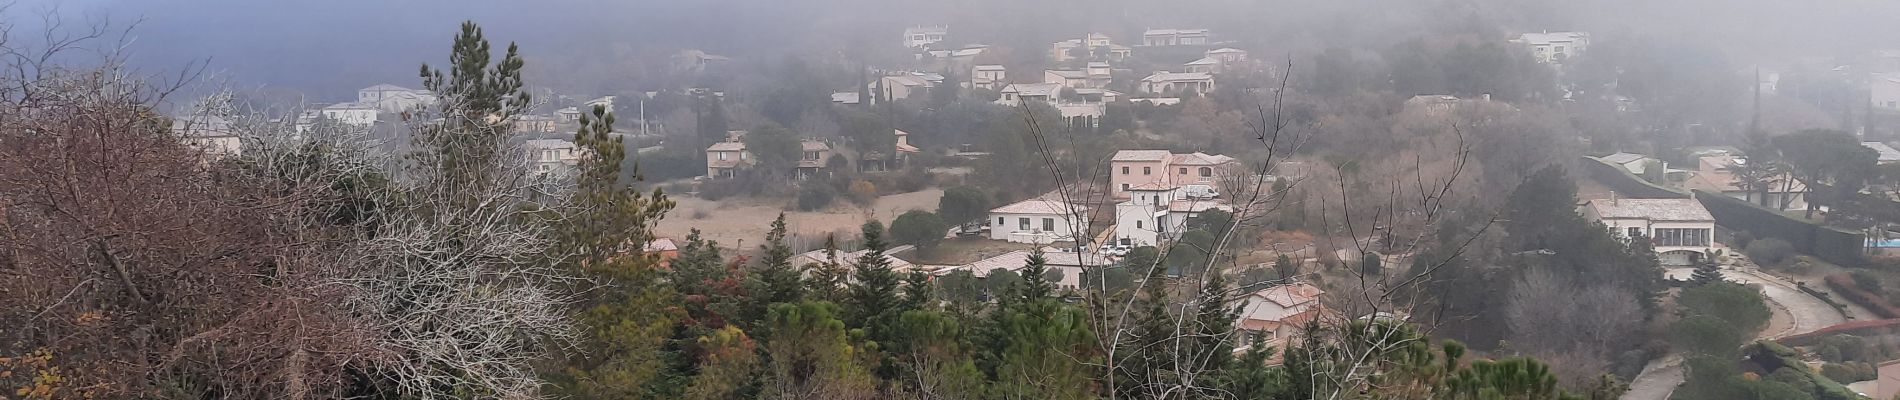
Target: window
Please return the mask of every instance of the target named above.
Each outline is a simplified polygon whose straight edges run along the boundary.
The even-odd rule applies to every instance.
[[[998,220],[996,224],[998,228],[1006,224],[1005,218],[1003,217],[998,217]]]
[[[1122,246],[1127,246],[1131,245],[1131,239],[1127,238],[1121,238],[1120,237],[1119,242]]]
[[[1143,221],[1141,220],[1136,220],[1135,223],[1135,227],[1138,229],[1143,229]]]
[[[1654,230],[1655,236],[1653,240],[1656,246],[1709,246],[1709,230],[1696,228],[1660,228]]]
[[[1641,236],[1641,232],[1642,232],[1640,227],[1630,227],[1627,229],[1627,233],[1626,237],[1635,238],[1633,237]]]
[[[1201,177],[1212,177],[1212,171],[1211,167],[1202,167],[1198,170]]]
[[[1030,218],[1024,217],[1019,217],[1019,230],[1031,230],[1031,225]]]
[[[747,153],[743,152],[739,152],[739,159],[742,160],[746,160],[747,158]]]
[[[1120,168],[1121,170],[1121,174],[1126,175],[1130,174],[1130,167],[1124,166]]]
[[[1123,191],[1127,191],[1130,189],[1130,185],[1126,183],[1122,183],[1124,184],[1121,184],[1121,190]]]
[[[718,152],[717,155],[718,160],[722,161],[727,160],[727,152]]]
[[[1046,232],[1051,232],[1055,231],[1054,218],[1042,218],[1042,230]]]
[[[1179,170],[1178,174],[1183,175],[1189,174],[1188,173],[1188,169],[1185,167],[1180,167]]]
[[[804,160],[817,160],[819,157],[819,153],[815,151],[808,151],[804,153]]]
[[[1144,167],[1143,170],[1144,175],[1151,175],[1151,167]]]
[[[1166,232],[1166,224],[1161,218],[1157,218],[1156,221],[1157,228],[1156,229],[1157,232],[1164,233]]]

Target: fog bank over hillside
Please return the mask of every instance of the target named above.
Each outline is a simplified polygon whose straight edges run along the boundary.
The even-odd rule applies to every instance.
[[[1192,0],[1159,4],[1131,1],[1029,1],[982,0],[949,2],[845,0],[766,1],[762,0],[658,1],[555,0],[526,2],[430,0],[402,1],[86,0],[30,0],[14,5],[15,9],[42,10],[54,7],[69,19],[104,16],[121,25],[140,19],[130,47],[137,67],[175,69],[191,61],[210,60],[212,70],[234,82],[305,92],[320,98],[344,96],[353,88],[376,82],[413,83],[416,66],[425,61],[438,63],[447,33],[462,20],[481,20],[491,37],[521,43],[530,62],[529,81],[568,91],[608,85],[609,91],[635,88],[654,59],[688,48],[769,60],[788,54],[841,52],[872,60],[900,57],[893,45],[905,25],[951,25],[951,40],[959,42],[1041,46],[1091,30],[1126,37],[1152,27],[1209,27],[1225,37],[1297,56],[1329,47],[1386,47],[1423,32],[1498,26],[1521,31],[1584,30],[1610,42],[1620,37],[1716,43],[1737,64],[1788,56],[1832,56],[1898,45],[1890,42],[1900,34],[1900,3],[1874,0],[1770,1],[1671,1],[1613,0],[1575,1],[1438,0],[1414,2],[1359,0]],[[14,22],[29,28],[37,23],[16,13]],[[1501,36],[1518,32],[1487,32]]]

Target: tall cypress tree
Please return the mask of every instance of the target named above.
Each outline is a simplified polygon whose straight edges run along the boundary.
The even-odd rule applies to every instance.
[[[1234,322],[1239,316],[1239,308],[1226,303],[1227,286],[1224,277],[1216,272],[1209,272],[1210,276],[1195,300],[1199,302],[1197,309],[1194,326],[1194,336],[1191,342],[1195,347],[1190,354],[1193,361],[1201,364],[1200,368],[1203,375],[1219,371],[1227,367],[1231,360],[1234,347]]]
[[[848,271],[844,270],[838,257],[840,253],[835,236],[827,235],[824,247],[824,260],[817,263],[808,264],[803,267],[812,277],[806,281],[806,296],[814,300],[825,301],[837,303],[845,300],[843,291],[848,277]]]

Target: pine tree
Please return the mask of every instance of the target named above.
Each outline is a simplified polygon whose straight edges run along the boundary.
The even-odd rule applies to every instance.
[[[875,383],[868,371],[858,360],[863,350],[848,341],[846,324],[836,318],[837,307],[831,303],[806,301],[801,303],[773,305],[766,318],[766,328],[774,333],[774,339],[766,343],[769,379],[764,391],[765,398],[798,399],[865,399],[874,393]]]
[[[614,116],[600,108],[582,116],[582,126],[575,136],[575,144],[587,150],[580,163],[574,198],[579,214],[560,219],[557,229],[556,253],[574,255],[563,263],[565,267],[597,282],[609,282],[613,285],[591,289],[574,287],[580,301],[575,304],[577,320],[584,330],[579,344],[558,370],[548,373],[555,394],[586,398],[669,398],[678,395],[680,377],[668,375],[669,365],[679,362],[679,354],[666,349],[666,341],[681,316],[671,307],[679,301],[674,291],[661,283],[656,254],[624,255],[653,238],[652,228],[674,204],[658,189],[645,194],[620,181],[622,176],[638,177],[637,169],[631,174],[621,174],[625,150],[619,137],[609,136]]]
[[[1232,367],[1222,371],[1214,376],[1214,387],[1231,394],[1231,398],[1242,399],[1268,399],[1281,398],[1287,384],[1286,369],[1269,366],[1267,362],[1278,349],[1267,345],[1264,334],[1251,336],[1247,350],[1240,358],[1236,359]]]
[[[930,275],[920,271],[913,271],[905,276],[903,290],[903,309],[908,310],[936,310],[937,298],[935,290],[930,281]]]
[[[1133,321],[1116,354],[1124,358],[1115,363],[1122,370],[1117,380],[1118,391],[1124,396],[1143,398],[1153,397],[1159,385],[1168,382],[1175,382],[1175,363],[1179,348],[1174,339],[1178,333],[1175,317],[1169,310],[1170,304],[1166,280],[1159,272],[1148,278],[1139,297],[1135,299]]]
[[[901,312],[898,291],[900,280],[885,252],[887,246],[883,240],[883,225],[874,219],[862,225],[864,249],[858,259],[852,275],[855,279],[849,290],[847,308],[850,326],[866,329],[873,341],[882,342],[890,338],[891,321]]]
[[[821,301],[840,302],[844,300],[844,292],[848,278],[848,271],[845,271],[839,258],[840,253],[834,236],[827,234],[824,248],[825,260],[818,263],[804,265],[804,268],[811,277],[806,283],[808,298]]]
[[[1704,260],[1695,267],[1690,280],[1692,284],[1699,286],[1724,281],[1720,269],[1719,265],[1711,260]]]
[[[1047,281],[1048,270],[1045,255],[1040,248],[1032,249],[1021,273],[1023,282],[1017,292],[1020,296],[1019,300],[1025,303],[1031,303],[1042,300],[1054,298],[1054,286]]]
[[[769,305],[780,303],[794,303],[803,299],[805,289],[801,274],[791,266],[792,249],[785,243],[787,226],[782,212],[773,223],[765,238],[766,243],[761,246],[760,268],[753,278],[747,281],[747,290],[756,301],[752,302],[746,320],[755,321],[763,317],[764,312]]]
[[[1240,308],[1227,304],[1226,298],[1227,287],[1223,276],[1216,272],[1209,272],[1210,276],[1195,300],[1199,303],[1195,317],[1194,336],[1191,342],[1195,347],[1189,354],[1194,362],[1200,363],[1199,369],[1202,374],[1208,374],[1225,369],[1231,360],[1234,346],[1234,322],[1239,316]]]

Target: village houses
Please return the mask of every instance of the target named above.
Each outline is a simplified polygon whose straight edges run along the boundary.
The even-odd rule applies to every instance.
[[[1218,193],[1208,188],[1191,194],[1187,187],[1163,183],[1150,182],[1130,187],[1127,191],[1129,199],[1116,205],[1115,213],[1116,221],[1112,228],[1113,235],[1105,242],[1124,247],[1155,246],[1178,237],[1185,231],[1188,220],[1210,210],[1233,211],[1233,207],[1222,200],[1214,198]]]
[[[437,101],[437,97],[432,91],[412,89],[389,84],[379,84],[359,89],[356,103],[390,113],[400,113],[414,111],[424,107],[433,106]]]

